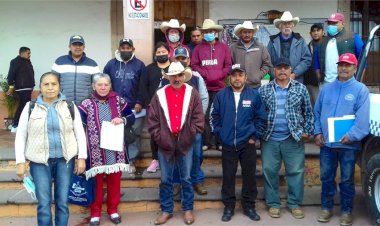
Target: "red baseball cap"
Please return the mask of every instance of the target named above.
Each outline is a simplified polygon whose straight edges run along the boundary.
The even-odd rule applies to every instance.
[[[352,64],[357,66],[358,64],[358,62],[355,55],[350,53],[345,53],[340,56],[338,61],[337,64],[342,63],[340,62],[345,62],[349,64]]]
[[[342,21],[343,23],[345,20],[344,15],[341,13],[334,13],[330,15],[327,21],[334,22]]]

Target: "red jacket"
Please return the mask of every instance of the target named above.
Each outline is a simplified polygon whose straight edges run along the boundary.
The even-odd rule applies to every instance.
[[[204,79],[205,80],[208,91],[218,91],[222,90],[225,86],[224,80],[227,76],[232,65],[230,51],[227,45],[216,40],[215,44],[211,45],[204,41],[200,44],[196,46],[192,54],[191,59],[191,68],[195,71],[199,72]]]
[[[163,152],[166,157],[169,158],[174,155],[175,152],[178,151],[185,155],[194,142],[196,133],[202,133],[204,129],[204,115],[201,102],[200,97],[197,91],[189,85],[185,84],[186,88],[183,107],[184,111],[182,114],[181,128],[177,137],[173,136],[170,127],[170,121],[166,98],[165,94],[165,90],[169,85],[159,89],[153,97],[148,108],[148,129],[151,135],[151,138],[157,143],[159,150]],[[177,139],[177,147],[175,141]]]

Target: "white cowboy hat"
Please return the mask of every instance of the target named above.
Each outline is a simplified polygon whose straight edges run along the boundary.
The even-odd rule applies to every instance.
[[[289,11],[285,11],[282,15],[280,19],[275,19],[274,22],[273,22],[276,27],[279,28],[279,25],[283,22],[293,22],[295,27],[299,21],[299,17],[294,17],[294,19],[292,15]]]
[[[213,20],[209,19],[205,19],[203,23],[202,28],[199,29],[203,31],[206,30],[217,30],[215,31],[219,32],[224,30],[223,26],[215,24],[215,22]]]
[[[161,31],[166,34],[166,31],[170,28],[177,29],[181,31],[182,32],[184,32],[186,30],[186,26],[185,24],[179,25],[179,21],[176,19],[172,19],[168,22],[164,21],[160,26]]]
[[[188,67],[185,68],[181,62],[172,62],[169,67],[167,72],[166,74],[163,68],[161,71],[161,72],[164,77],[165,78],[169,80],[169,77],[174,75],[178,75],[179,74],[184,73],[185,77],[184,83],[190,80],[192,76],[192,70]]]
[[[235,26],[234,30],[234,34],[239,37],[242,35],[240,33],[243,29],[252,30],[255,32],[258,28],[257,24],[255,27],[254,27],[251,21],[245,21],[241,24],[239,24]]]

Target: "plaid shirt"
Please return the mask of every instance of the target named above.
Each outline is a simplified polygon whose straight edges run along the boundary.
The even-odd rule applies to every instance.
[[[314,117],[312,111],[309,94],[305,86],[297,81],[291,79],[285,105],[285,112],[288,123],[289,129],[294,139],[298,141],[302,140],[302,134],[307,134],[312,135],[314,128]],[[274,128],[274,124],[277,108],[276,97],[275,84],[272,80],[268,85],[262,86],[259,90],[261,97],[265,106],[265,109],[268,114],[268,119],[267,123],[266,128],[263,134],[263,138],[266,142],[269,138]]]

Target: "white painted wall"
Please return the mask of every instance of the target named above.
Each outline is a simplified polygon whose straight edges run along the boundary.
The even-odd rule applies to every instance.
[[[286,11],[290,11],[294,17],[299,17],[301,21],[304,18],[326,18],[332,13],[337,11],[338,5],[337,0],[263,0],[210,0],[210,18],[216,22],[222,19],[254,19],[262,12],[271,10]],[[301,25],[298,30],[295,28],[295,32],[300,32],[307,41],[310,39],[308,32],[310,30],[301,29]]]
[[[84,37],[86,44],[85,54],[97,62],[102,70],[108,60],[114,56],[111,47],[110,0],[95,1],[83,0],[79,1],[67,0],[59,0],[41,1],[29,0],[27,1],[0,1],[0,74],[6,75],[8,73],[10,60],[18,55],[18,51],[21,46],[26,46],[30,48],[32,53],[31,60],[34,67],[36,83],[37,84],[42,73],[50,70],[56,58],[60,56],[68,53],[68,47],[69,37],[74,34],[80,34]],[[34,88],[38,89],[38,85]]]

